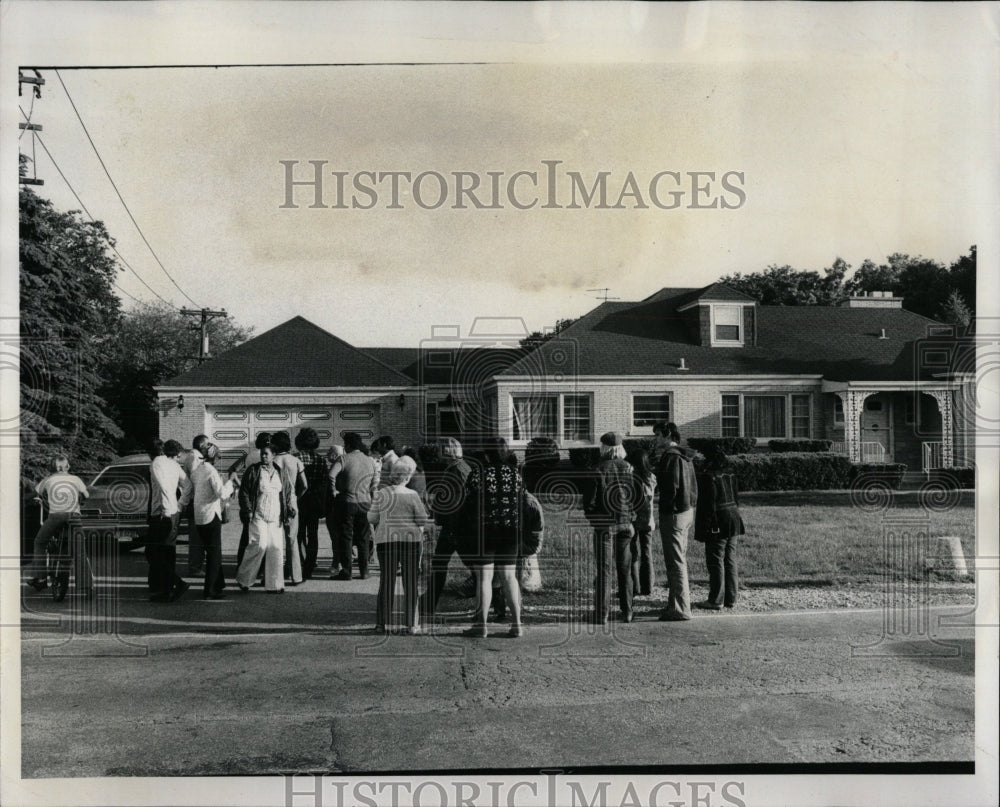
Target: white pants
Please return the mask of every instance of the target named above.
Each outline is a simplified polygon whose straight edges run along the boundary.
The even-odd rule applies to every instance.
[[[241,564],[237,573],[237,580],[240,585],[249,588],[256,578],[262,561],[265,561],[265,589],[270,590],[279,590],[284,588],[283,560],[285,536],[281,522],[265,522],[256,518],[249,524],[249,542]]]

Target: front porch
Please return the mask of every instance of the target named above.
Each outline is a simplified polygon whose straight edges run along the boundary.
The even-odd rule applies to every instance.
[[[934,470],[966,466],[969,459],[955,442],[953,420],[953,391],[943,385],[901,385],[893,388],[881,384],[865,386],[824,382],[823,390],[829,415],[826,419],[827,439],[834,441],[830,451],[848,456],[853,462],[869,464],[900,463],[906,465],[908,473],[921,472],[927,474]]]

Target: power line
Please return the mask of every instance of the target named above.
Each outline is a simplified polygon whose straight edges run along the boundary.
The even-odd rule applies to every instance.
[[[158,264],[173,284],[187,300],[197,307],[197,303],[180,287],[158,257],[141,229],[110,174],[66,86],[58,70],[54,70],[56,75],[60,82],[78,120],[108,179],[137,231]]]
[[[90,220],[97,221],[84,203],[56,161],[39,134],[35,133],[35,136],[60,176]],[[120,260],[143,284],[158,299],[176,309],[175,305],[156,292],[121,255],[116,246],[112,244],[111,247]],[[123,290],[115,281],[114,285],[137,302],[143,302]],[[22,114],[26,114],[19,104]]]

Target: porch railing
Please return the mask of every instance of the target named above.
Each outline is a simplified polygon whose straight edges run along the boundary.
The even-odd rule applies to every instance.
[[[887,454],[884,446],[878,442],[861,442],[859,449],[860,457],[859,462],[866,464],[884,464],[888,462]],[[838,454],[846,456],[850,455],[846,442],[842,441],[835,441],[831,444],[830,453]]]
[[[930,471],[946,467],[944,463],[944,442],[936,441],[938,442],[922,442],[922,471],[929,474]]]

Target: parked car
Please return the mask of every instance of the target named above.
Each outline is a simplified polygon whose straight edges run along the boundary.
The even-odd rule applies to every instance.
[[[114,529],[119,544],[129,548],[140,546],[147,540],[150,503],[150,479],[149,470],[150,460],[148,454],[134,454],[115,460],[96,474],[88,485],[89,498],[81,502],[81,515],[85,527],[106,527]]]

